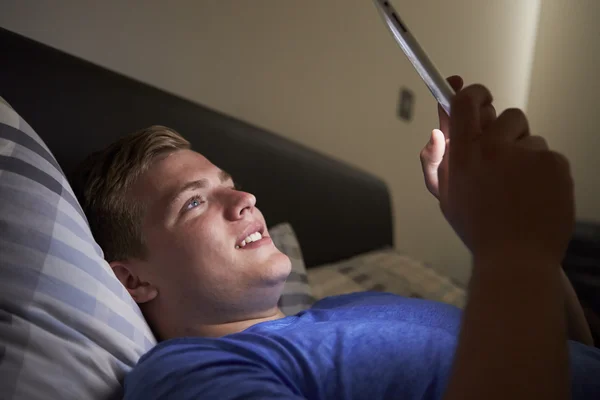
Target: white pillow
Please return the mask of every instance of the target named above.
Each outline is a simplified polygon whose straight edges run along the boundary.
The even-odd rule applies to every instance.
[[[0,98],[0,208],[0,329],[0,397],[33,400],[62,399],[93,400],[121,398],[123,377],[137,362],[140,356],[154,346],[155,340],[138,307],[113,274],[93,238],[84,215],[64,175],[48,148],[27,123]]]

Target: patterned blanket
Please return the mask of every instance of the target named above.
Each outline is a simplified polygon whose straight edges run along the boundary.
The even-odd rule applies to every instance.
[[[377,291],[388,292],[410,297],[420,298],[444,302],[462,308],[465,303],[465,289],[425,264],[415,260],[392,249],[386,249],[367,253],[339,262],[309,269],[307,273],[313,296],[317,299],[329,296],[362,291]]]

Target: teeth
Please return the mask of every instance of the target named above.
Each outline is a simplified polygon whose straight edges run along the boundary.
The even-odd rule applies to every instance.
[[[235,247],[238,248],[245,247],[246,244],[257,241],[261,239],[262,239],[262,234],[259,232],[255,232],[246,237],[240,244],[241,245]]]

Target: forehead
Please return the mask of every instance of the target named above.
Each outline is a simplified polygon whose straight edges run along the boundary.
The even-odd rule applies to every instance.
[[[164,174],[169,174],[173,172],[180,172],[192,169],[196,172],[204,172],[208,173],[213,172],[218,172],[219,169],[200,153],[190,150],[185,149],[169,153],[166,156],[160,157],[153,162],[149,170],[154,170],[153,173]]]
[[[146,197],[146,200],[151,200],[145,196],[164,195],[178,188],[182,185],[192,180],[205,179],[210,180],[219,179],[220,169],[199,153],[189,150],[179,150],[159,157],[153,161],[148,170],[144,172],[136,184],[134,189],[134,193]]]

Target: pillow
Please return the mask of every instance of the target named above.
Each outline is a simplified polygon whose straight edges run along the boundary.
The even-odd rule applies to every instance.
[[[276,247],[290,258],[292,266],[292,270],[285,284],[283,292],[278,305],[282,312],[286,315],[292,315],[309,308],[314,302],[311,289],[308,283],[306,270],[300,246],[292,227],[289,223],[282,223],[268,229],[269,233]]]
[[[93,238],[84,215],[64,175],[50,151],[27,123],[0,97],[0,233],[0,362],[0,392],[2,398],[35,400],[42,399],[115,399],[121,396],[121,382],[124,376],[136,363],[141,355],[154,346],[155,340],[138,307],[114,275]]]
[[[381,249],[356,256],[342,261],[313,268],[308,271],[308,279],[316,300],[324,297],[362,291],[373,291],[388,292],[408,297],[422,298],[451,304],[460,308],[464,307],[466,300],[464,288],[452,282],[449,278],[439,274],[433,269],[423,263],[401,254],[393,249]]]

